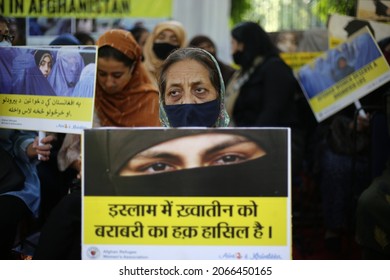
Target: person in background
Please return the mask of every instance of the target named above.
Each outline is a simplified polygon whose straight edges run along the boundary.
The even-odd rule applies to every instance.
[[[97,39],[98,51],[97,80],[95,101],[96,113],[95,124],[100,123],[101,126],[159,126],[158,113],[158,93],[148,76],[141,61],[142,54],[141,49],[134,39],[130,32],[123,30],[116,29],[106,32]]]
[[[97,79],[95,98],[95,107],[94,126],[137,127],[148,127],[159,126],[158,92],[150,80],[141,61],[141,50],[131,34],[127,30],[112,29],[102,34],[97,40],[98,52]],[[37,249],[34,255],[34,259],[81,259],[81,189],[78,180],[77,186],[56,205],[43,227]],[[79,180],[81,174],[81,140],[79,135],[73,134],[67,134],[58,154],[58,165],[61,170],[73,169],[77,171]]]
[[[131,32],[137,42],[141,48],[142,51],[144,47],[147,39],[150,34],[150,31],[141,23],[143,22],[138,22],[129,30],[127,31]]]
[[[81,43],[73,34],[69,33],[65,33],[58,36],[52,41],[51,40],[50,45],[56,46],[73,45],[81,45]]]
[[[231,79],[227,89],[226,106],[228,112],[232,119],[233,125],[239,127],[290,127],[292,131],[292,169],[294,176],[301,172],[304,147],[304,130],[299,118],[297,106],[295,100],[299,87],[298,83],[293,74],[292,69],[279,57],[279,51],[263,28],[256,23],[252,22],[243,22],[236,25],[231,32],[232,55],[235,63],[240,66],[240,70]]]
[[[389,220],[390,212],[390,204],[389,200],[390,194],[390,161],[388,161],[386,167],[381,175],[375,178],[368,187],[362,192],[357,201],[356,214],[356,239],[362,250],[362,259],[379,259],[388,260],[390,257],[390,242],[389,244],[390,230]],[[387,138],[387,148],[390,142]]]
[[[12,44],[15,46],[25,46],[26,44],[26,29],[25,31],[26,22],[25,18],[21,18],[23,17],[17,18],[11,17],[7,19],[9,20],[9,26],[10,32],[14,37]]]
[[[299,42],[298,33],[294,31],[280,31],[282,32],[278,32],[276,36],[275,43],[278,49],[282,52],[288,53],[292,53],[297,52]]]
[[[79,31],[73,34],[75,38],[77,38],[81,45],[95,45],[95,41],[93,37],[90,35],[88,33]]]
[[[79,18],[77,19],[76,20],[76,33],[85,33],[90,34],[94,32],[96,32],[96,19],[92,18]]]
[[[0,84],[0,93],[10,93],[12,86],[12,67],[13,59],[18,56],[24,53],[26,53],[19,48],[11,48],[14,37],[10,35],[9,22],[4,16],[0,16],[0,48],[0,65],[0,77],[1,75]]]
[[[183,25],[177,21],[165,21],[157,24],[154,28],[152,32],[148,37],[143,48],[144,62],[145,67],[149,74],[152,80],[157,87],[157,78],[159,69],[164,61],[173,50],[180,48],[185,47],[187,43],[186,40],[186,32]]]
[[[390,259],[390,246],[389,242],[390,234],[390,225],[388,221],[390,214],[390,202],[388,198],[390,197],[390,100],[390,84],[389,82],[379,89],[383,94],[383,98],[380,103],[385,104],[383,110],[378,110],[373,116],[370,122],[371,126],[371,155],[372,181],[358,198],[356,210],[356,240],[362,251],[362,259]],[[386,37],[377,42],[382,52],[388,63],[390,63],[390,37]]]
[[[189,47],[196,47],[204,49],[214,56],[217,61],[222,74],[223,79],[225,84],[229,84],[228,83],[232,76],[235,71],[235,69],[234,68],[218,59],[217,53],[217,49],[215,44],[211,39],[210,37],[203,35],[197,35],[191,39],[189,43]]]
[[[199,48],[181,48],[170,54],[163,64],[159,76],[160,106],[160,118],[163,126],[168,127],[184,127],[192,126],[215,127],[226,127],[229,123],[229,117],[225,109],[224,104],[225,87],[218,63],[215,58],[211,54],[204,50]]]
[[[390,62],[390,36],[382,39],[378,42],[378,44],[383,53],[384,56],[387,61]]]
[[[2,16],[0,16],[0,46],[12,46],[12,41],[14,40],[14,36],[10,34],[9,23],[9,21],[5,18]]]
[[[21,190],[8,192],[0,194],[0,222],[1,226],[0,237],[0,259],[13,259],[11,250],[14,245],[18,231],[18,227],[22,221],[32,218],[37,218],[39,215],[40,197],[40,182],[36,167],[39,162],[38,155],[41,155],[40,161],[46,161],[50,158],[51,143],[54,139],[52,134],[41,140],[42,145],[38,145],[38,140],[37,133],[32,131],[23,131],[7,129],[0,129],[0,147],[12,156],[25,177],[25,181]]]

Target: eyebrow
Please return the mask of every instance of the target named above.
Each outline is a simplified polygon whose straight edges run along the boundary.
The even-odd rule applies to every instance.
[[[177,156],[172,153],[157,151],[152,151],[146,150],[137,154],[133,157],[129,159],[130,163],[132,160],[137,160],[145,158],[148,159],[160,159],[173,160],[177,160],[178,158]]]
[[[259,145],[255,142],[246,138],[244,138],[240,136],[234,136],[234,138],[232,139],[226,140],[222,142],[215,146],[211,147],[208,149],[206,149],[205,155],[209,155],[217,152],[230,147],[240,144],[250,142],[254,142],[258,147]]]
[[[100,72],[111,75],[120,74],[122,74],[126,72],[124,71],[117,71],[111,72],[99,69],[98,67],[97,70],[99,72]]]
[[[170,87],[182,87],[182,84],[179,82],[175,82],[167,85],[168,89]],[[202,80],[197,80],[193,82],[191,82],[191,85],[195,85],[195,86],[204,84],[205,82]]]

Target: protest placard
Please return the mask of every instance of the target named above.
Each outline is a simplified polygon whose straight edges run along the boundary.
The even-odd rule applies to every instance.
[[[384,57],[372,35],[367,27],[363,27],[360,31],[354,33],[348,40],[318,57],[310,63],[300,68],[297,72],[297,78],[312,110],[318,122],[320,122],[349,105],[359,101],[360,98],[370,93],[390,80],[390,70],[389,65]]]
[[[247,259],[291,259],[291,221],[289,145],[290,130],[286,128],[252,129],[94,129],[85,131],[83,145],[85,164],[83,179],[83,237],[82,259]]]
[[[92,127],[96,74],[96,46],[56,46],[18,47],[0,47],[0,71],[1,75],[0,86],[0,127],[5,128],[56,132],[75,133],[81,134],[83,129]]]

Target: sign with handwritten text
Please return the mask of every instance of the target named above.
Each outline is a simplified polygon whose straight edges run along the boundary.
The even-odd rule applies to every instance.
[[[96,47],[89,46],[85,48],[77,46],[40,46],[39,48],[23,47],[0,47],[0,71],[1,75],[0,86],[0,127],[4,128],[72,133],[81,133],[83,129],[92,127],[92,122],[96,74]]]
[[[289,129],[281,129],[114,129],[85,130],[84,135],[85,161],[83,209],[83,243],[82,258],[87,259],[291,259],[291,222],[288,171],[290,167],[288,161]]]

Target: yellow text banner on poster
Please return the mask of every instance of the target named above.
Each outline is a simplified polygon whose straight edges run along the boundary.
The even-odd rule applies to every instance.
[[[283,246],[287,245],[288,240],[287,233],[287,197],[282,197],[106,197],[84,196],[84,244],[112,245],[116,244],[153,245],[198,245]]]
[[[16,17],[69,17],[84,18],[107,17],[170,17],[172,13],[172,0],[161,0],[157,1],[153,0],[0,0],[0,14]]]
[[[16,94],[0,94],[0,115],[8,117],[16,117],[31,118],[60,120],[79,121],[91,122],[93,103],[93,98],[71,97],[47,96],[18,95]]]
[[[317,57],[323,54],[323,52],[298,52],[286,53],[286,52],[280,54],[282,59],[286,62],[285,63],[295,70],[310,62]]]
[[[314,112],[317,113],[332,105],[335,102],[341,99],[360,88],[370,83],[381,75],[389,71],[389,66],[382,55],[381,57],[361,68],[326,90],[321,93],[310,99],[310,104]]]
[[[339,45],[345,41],[345,39],[343,39],[335,37],[329,36],[328,42],[329,48],[330,49],[337,47]]]

